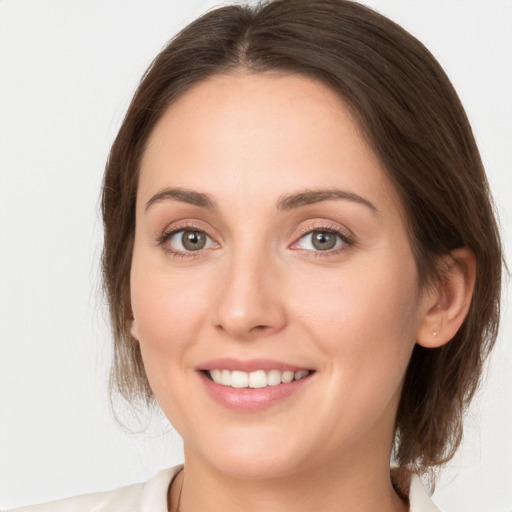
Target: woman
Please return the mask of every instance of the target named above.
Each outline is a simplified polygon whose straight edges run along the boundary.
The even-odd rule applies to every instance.
[[[338,0],[302,1],[279,0],[256,7],[228,7],[213,11],[187,27],[154,61],[137,91],[110,154],[105,175],[102,206],[105,229],[103,266],[116,346],[113,386],[129,401],[150,404],[156,400],[185,442],[185,466],[161,473],[147,484],[44,506],[35,510],[283,510],[436,510],[417,479],[450,458],[460,441],[461,415],[477,386],[483,360],[494,343],[498,323],[501,264],[500,244],[482,165],[463,108],[442,69],[420,43],[391,21],[355,3]],[[397,466],[389,473],[390,456]]]

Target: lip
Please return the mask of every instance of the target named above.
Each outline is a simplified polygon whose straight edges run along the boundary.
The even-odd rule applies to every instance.
[[[213,400],[223,407],[241,412],[257,412],[278,405],[299,392],[310,383],[315,373],[313,369],[307,367],[294,365],[273,360],[257,359],[242,361],[230,358],[222,358],[208,361],[198,367],[197,373],[207,392]],[[235,388],[216,383],[207,376],[206,372],[213,369],[226,369],[232,371],[242,371],[249,372],[259,370],[268,371],[274,369],[284,371],[288,370],[293,371],[310,370],[310,374],[302,379],[263,388]]]
[[[275,360],[265,359],[253,359],[244,361],[233,358],[217,358],[215,359],[209,360],[196,367],[200,371],[218,369],[224,369],[232,371],[240,371],[251,372],[259,370],[269,371],[274,369],[282,371],[290,371],[313,370],[313,368],[303,366],[299,366]]]

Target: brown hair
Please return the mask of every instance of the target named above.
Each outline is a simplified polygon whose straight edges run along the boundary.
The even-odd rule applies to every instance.
[[[470,310],[462,326],[452,341],[438,349],[425,349],[416,345],[407,371],[396,420],[394,457],[399,465],[398,482],[404,485],[407,468],[422,472],[448,461],[461,441],[463,412],[477,388],[484,360],[497,336],[502,260],[499,236],[485,173],[467,117],[457,95],[445,73],[427,49],[404,29],[376,12],[350,0],[275,0],[255,6],[226,6],[207,13],[180,32],[154,60],[139,85],[111,151],[104,178],[102,209],[105,231],[103,261],[104,285],[110,307],[115,346],[111,387],[132,403],[139,401],[149,404],[154,400],[142,363],[139,346],[129,333],[131,314],[129,277],[134,236],[136,195],[140,161],[150,134],[163,113],[185,90],[215,74],[244,70],[255,73],[277,71],[306,75],[327,84],[351,107],[370,146],[378,156],[401,199],[406,216],[406,222],[422,286],[440,278],[436,265],[440,257],[459,247],[469,247],[476,255],[477,277]]]

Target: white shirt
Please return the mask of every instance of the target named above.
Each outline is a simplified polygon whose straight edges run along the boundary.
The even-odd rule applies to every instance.
[[[177,466],[159,472],[146,483],[134,484],[111,491],[82,495],[53,502],[14,509],[8,512],[167,512],[167,494],[169,486],[174,477],[180,472],[183,466]],[[427,493],[418,475],[412,475],[409,497],[410,505],[409,512],[439,512]]]

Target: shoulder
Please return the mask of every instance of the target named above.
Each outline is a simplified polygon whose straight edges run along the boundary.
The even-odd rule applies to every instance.
[[[111,491],[77,496],[52,502],[15,509],[7,512],[108,512],[116,512],[127,508],[127,504],[134,506],[134,510],[139,510],[139,504],[142,492],[143,484],[131,485]]]
[[[145,483],[134,484],[111,491],[82,495],[53,502],[14,509],[7,512],[124,512],[128,510],[132,512],[167,512],[167,492],[169,485],[181,469],[181,465],[158,472],[152,479]]]

